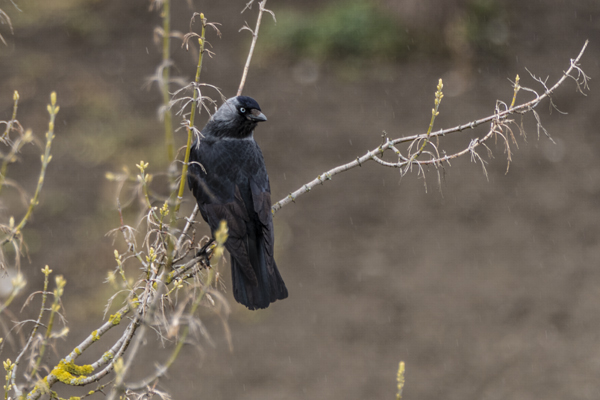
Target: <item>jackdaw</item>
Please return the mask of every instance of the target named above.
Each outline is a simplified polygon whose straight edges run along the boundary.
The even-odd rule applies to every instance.
[[[238,96],[227,100],[215,113],[201,131],[203,137],[194,141],[190,154],[188,184],[196,199],[202,216],[214,234],[221,220],[227,221],[229,233],[225,246],[230,254],[234,299],[252,310],[266,308],[270,303],[287,298],[288,292],[274,260],[274,233],[271,209],[270,185],[262,153],[253,136],[254,129],[258,123],[267,120],[256,100],[246,96]]]

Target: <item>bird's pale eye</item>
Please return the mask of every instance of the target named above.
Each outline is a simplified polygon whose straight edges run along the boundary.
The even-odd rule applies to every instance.
[[[245,113],[246,111],[246,109],[242,107],[238,110],[242,113]]]

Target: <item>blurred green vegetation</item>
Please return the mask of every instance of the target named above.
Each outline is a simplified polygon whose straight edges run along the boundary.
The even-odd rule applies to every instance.
[[[401,15],[385,12],[376,2],[364,0],[352,0],[332,2],[309,14],[291,8],[276,10],[277,24],[266,24],[261,32],[262,44],[258,49],[259,53],[270,55],[274,53],[294,59],[301,58],[310,58],[318,61],[355,60],[397,61],[406,58],[409,53],[450,54],[456,51],[456,42],[466,45],[470,50],[480,56],[502,57],[509,37],[508,13],[505,4],[497,0],[469,0],[457,6],[444,20],[440,26],[422,26],[408,32],[401,20]]]
[[[504,45],[508,43],[509,35],[508,17],[504,4],[496,0],[472,0],[467,3],[465,23],[466,25],[466,39],[477,52],[499,56],[504,55]]]
[[[308,15],[292,10],[281,10],[277,12],[277,25],[270,24],[265,27],[264,44],[264,51],[282,53],[294,57],[308,57],[320,60],[331,59],[365,58],[390,59],[398,59],[405,55],[407,48],[407,34],[399,22],[385,13],[371,2],[360,0],[330,4],[313,15]]]

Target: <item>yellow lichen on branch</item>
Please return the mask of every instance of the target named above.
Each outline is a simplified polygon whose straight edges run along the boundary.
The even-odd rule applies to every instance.
[[[95,370],[91,365],[87,365],[79,366],[71,362],[65,362],[65,360],[61,360],[57,366],[52,370],[51,375],[53,375],[61,382],[70,385],[78,385],[90,374]]]

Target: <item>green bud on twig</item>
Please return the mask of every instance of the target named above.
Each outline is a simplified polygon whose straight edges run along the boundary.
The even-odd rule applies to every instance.
[[[41,270],[43,274],[47,276],[52,273],[52,270],[48,268],[50,267],[47,265]]]

